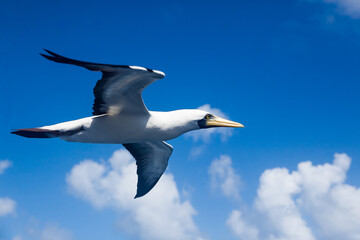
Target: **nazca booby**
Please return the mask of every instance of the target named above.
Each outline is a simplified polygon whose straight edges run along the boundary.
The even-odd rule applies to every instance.
[[[36,128],[18,129],[10,133],[30,138],[50,138],[59,137],[65,141],[89,143],[109,143],[122,144],[133,156],[136,160],[138,180],[136,198],[147,194],[156,184],[167,167],[169,158],[174,148],[165,142],[189,131],[214,127],[243,127],[242,124],[224,119],[202,110],[195,109],[191,110],[179,110],[167,112],[149,111],[143,103],[141,93],[146,87],[157,80],[164,78],[165,74],[159,71],[136,66],[100,64],[75,60],[61,56],[45,49],[49,55],[40,54],[51,61],[79,66],[95,71],[102,71],[102,77],[96,84],[94,91],[95,98],[93,106],[93,116],[80,119]]]

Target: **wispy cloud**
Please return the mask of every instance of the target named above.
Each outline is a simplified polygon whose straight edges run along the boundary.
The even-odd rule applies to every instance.
[[[154,189],[145,196],[138,199],[133,199],[136,189],[137,178],[136,171],[136,165],[131,155],[125,150],[117,150],[107,162],[98,163],[92,160],[85,160],[74,166],[66,178],[70,191],[78,197],[90,203],[97,208],[111,207],[124,214],[130,212],[119,225],[125,230],[136,235],[142,239],[200,239],[200,234],[194,222],[193,217],[196,213],[195,209],[187,199],[182,201],[175,181],[173,175],[166,173],[162,176],[159,182]]]
[[[210,139],[215,135],[219,135],[220,136],[222,141],[224,141],[229,138],[232,134],[233,128],[228,128],[220,127],[218,128],[211,128],[194,131],[187,133],[186,136],[188,136],[192,137],[194,141],[201,141],[205,143],[209,143]],[[216,108],[212,108],[209,104],[205,104],[197,108],[206,111],[220,117],[224,118],[228,118],[229,117],[220,110],[220,109]]]
[[[4,198],[0,198],[0,217],[8,215],[15,212],[16,204],[16,202],[10,198],[6,197],[2,197]],[[0,175],[4,173],[6,169],[12,166],[12,162],[8,160],[4,160],[0,161]]]
[[[26,227],[26,231],[21,234],[16,235],[13,239],[14,240],[30,239],[45,240],[73,240],[74,238],[72,232],[69,230],[60,226],[56,223],[52,223],[40,224],[40,223],[36,218],[32,217],[31,217],[28,222]]]
[[[360,18],[360,1],[358,0],[323,0],[324,2],[333,4],[337,5],[338,8],[343,14],[348,15],[353,18]]]
[[[360,1],[358,0],[307,0],[305,1],[316,2],[323,2],[327,4],[335,6],[339,12],[345,15],[349,16],[354,19],[359,19],[360,17]]]
[[[48,224],[41,230],[40,235],[40,240],[72,240],[73,238],[72,233],[70,230],[62,228],[55,224]]]
[[[326,163],[326,164],[314,166],[311,162],[301,162],[298,166],[298,170],[291,172],[285,168],[278,168],[266,170],[261,176],[253,211],[254,216],[242,216],[241,210],[234,210],[230,216],[227,222],[233,233],[241,239],[298,240],[317,239],[315,238],[333,240],[339,239],[348,240],[359,239],[360,235],[360,189],[345,183],[346,174],[350,166],[351,160],[346,154],[335,154],[335,158],[332,164]],[[252,229],[249,233],[244,227]],[[248,238],[245,236],[253,236]]]
[[[0,198],[0,217],[8,215],[14,212],[16,207],[16,202],[13,200],[7,197],[3,197],[5,198]]]
[[[12,162],[8,160],[4,160],[0,161],[0,175],[3,174],[6,169],[12,166]]]
[[[236,200],[240,199],[240,195],[239,191],[241,183],[240,176],[236,174],[234,169],[232,166],[232,162],[230,156],[226,155],[222,155],[217,159],[213,160],[211,164],[209,169],[209,173],[211,178],[211,185],[213,189],[220,189],[224,195],[228,197]]]
[[[199,157],[201,155],[206,151],[207,145],[203,144],[201,145],[192,147],[190,151],[189,158],[190,159],[195,159]]]
[[[21,235],[16,235],[15,238],[14,236],[12,240],[22,240],[22,239]]]

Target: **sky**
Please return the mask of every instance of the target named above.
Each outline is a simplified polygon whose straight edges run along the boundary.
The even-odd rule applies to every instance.
[[[0,240],[60,240],[135,239],[146,240],[160,239],[326,240],[360,240],[360,146],[360,74],[358,65],[360,58],[360,3],[356,0],[326,0],[188,1],[30,1],[1,1],[0,16],[0,108]],[[167,77],[150,85],[143,93],[144,102],[150,110],[162,111],[199,108],[244,124],[244,129],[210,129],[189,133],[168,142],[175,148],[167,170],[153,190],[143,198],[133,199],[136,192],[136,165],[130,154],[120,145],[70,143],[55,139],[28,139],[10,134],[11,129],[43,126],[90,116],[93,100],[92,90],[101,74],[77,67],[51,62],[40,56],[44,48],[71,58],[94,62],[140,66],[163,71]]]

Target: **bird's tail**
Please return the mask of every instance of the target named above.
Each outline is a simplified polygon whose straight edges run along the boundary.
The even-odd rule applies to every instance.
[[[25,129],[16,129],[10,133],[15,134],[23,137],[32,138],[53,138],[61,136],[63,134],[58,130],[51,130],[40,128],[29,128]]]

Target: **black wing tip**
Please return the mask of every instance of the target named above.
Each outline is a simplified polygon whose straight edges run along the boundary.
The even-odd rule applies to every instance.
[[[40,55],[46,58],[47,59],[52,61],[56,61],[56,58],[52,56],[40,53]]]
[[[43,50],[46,52],[48,52],[46,53],[51,55],[51,57],[62,57],[60,55],[53,52],[49,50],[44,48]],[[45,57],[46,56],[50,56],[42,53],[39,54],[43,56]]]
[[[150,192],[158,182],[159,181],[161,176],[153,183],[147,187],[139,187],[139,183],[138,181],[137,193],[134,198],[134,199],[142,197]]]
[[[83,67],[93,71],[101,71],[101,67],[98,67],[103,64],[101,64],[86,62],[73,59],[69,58],[63,56],[46,49],[42,49],[45,51],[49,54],[49,55],[41,53],[39,54],[49,60],[59,63],[70,64]]]
[[[55,57],[62,57],[62,56],[53,52],[49,50],[44,48],[43,50],[47,52],[49,54]]]
[[[52,55],[54,55],[54,53],[49,50],[45,48],[43,50]]]
[[[41,53],[39,54],[49,60],[59,63],[71,64],[75,65],[82,66],[89,69],[87,66],[83,66],[84,64],[85,63],[77,60],[75,60],[62,56],[51,51],[46,49],[44,49],[49,55]]]
[[[46,51],[49,55],[43,53],[39,53],[39,54],[47,59],[52,61],[57,62],[63,63],[65,59],[66,58],[53,52],[49,50],[45,49],[42,50]]]
[[[149,192],[143,193],[139,193],[139,192],[135,195],[134,199],[136,199],[142,197],[148,193]]]

